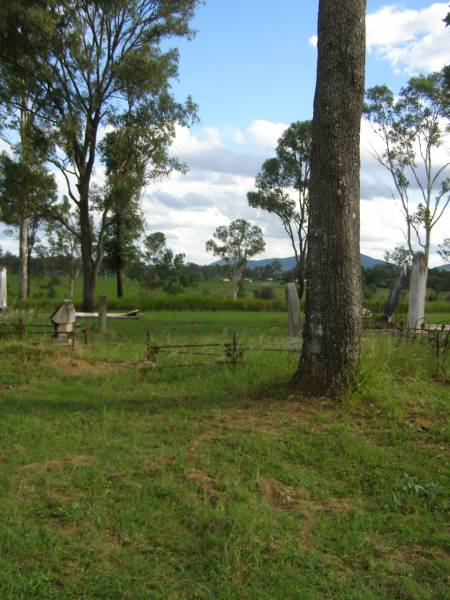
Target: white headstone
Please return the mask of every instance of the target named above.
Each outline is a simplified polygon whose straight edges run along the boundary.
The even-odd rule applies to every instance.
[[[424,322],[426,293],[427,273],[427,264],[425,256],[423,252],[417,252],[413,258],[410,282],[409,294],[408,323],[410,328],[415,329],[420,328]]]
[[[300,320],[300,306],[297,287],[295,283],[292,282],[287,284],[286,293],[287,297],[288,315],[288,319],[289,333],[291,337],[295,338],[299,337],[301,333]]]
[[[0,267],[0,311],[7,308],[7,271],[6,267]]]
[[[60,344],[69,344],[72,340],[74,329],[74,324],[76,320],[75,309],[73,302],[70,300],[65,300],[63,304],[55,310],[51,317],[51,319],[55,329],[52,342]]]

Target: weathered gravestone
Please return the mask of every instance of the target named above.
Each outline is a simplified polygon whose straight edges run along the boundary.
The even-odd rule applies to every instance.
[[[75,313],[75,308],[73,302],[70,300],[65,300],[63,304],[55,311],[51,317],[51,320],[54,326],[54,333],[52,337],[53,343],[60,344],[68,344],[72,341],[74,333],[74,326],[76,318]]]
[[[107,328],[107,297],[105,296],[101,296],[99,300],[99,329],[100,333],[105,333]]]
[[[0,311],[7,309],[7,271],[6,267],[0,267]]]
[[[292,282],[287,284],[286,290],[288,313],[288,321],[289,333],[291,337],[295,338],[299,337],[301,333],[300,314],[300,306],[297,287],[295,283]]]
[[[408,319],[409,327],[413,329],[420,328],[424,322],[427,274],[427,264],[424,252],[418,252],[414,254],[410,279],[409,296]]]

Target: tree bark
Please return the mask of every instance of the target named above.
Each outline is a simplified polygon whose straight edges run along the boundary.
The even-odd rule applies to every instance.
[[[25,300],[28,296],[28,231],[29,219],[23,216],[20,221],[19,230],[19,300]]]
[[[68,280],[69,278],[68,287],[68,298],[72,300],[73,300],[74,294],[75,281],[75,277],[73,275],[69,275]]]
[[[89,211],[89,180],[81,180],[78,186],[80,197],[79,211],[81,238],[81,252],[83,280],[83,311],[90,312],[94,311],[96,282],[97,274],[92,254],[93,250],[92,231],[91,221]]]
[[[337,395],[350,388],[353,384],[360,353],[361,319],[361,277],[359,251],[360,224],[359,213],[360,191],[360,126],[363,102],[365,65],[365,18],[366,0],[320,0],[318,28],[318,59],[312,142],[310,200],[309,242],[307,264],[308,278],[303,350],[295,379],[301,388],[315,394]]]
[[[124,271],[123,269],[119,267],[116,272],[117,292],[117,297],[119,298],[123,298],[124,292]]]

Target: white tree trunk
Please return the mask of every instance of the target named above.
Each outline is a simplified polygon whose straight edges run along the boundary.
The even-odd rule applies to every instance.
[[[409,296],[408,319],[409,328],[420,328],[424,322],[427,281],[427,273],[428,269],[426,257],[423,252],[418,252],[414,254],[410,280]]]
[[[20,223],[19,240],[19,262],[20,260],[19,269],[19,299],[24,300],[27,298],[28,294],[28,236],[29,218],[22,218]]]

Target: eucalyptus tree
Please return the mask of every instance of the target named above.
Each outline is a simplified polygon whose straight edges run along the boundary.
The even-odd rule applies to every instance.
[[[36,108],[36,120],[51,141],[52,149],[49,159],[60,172],[67,187],[67,194],[77,213],[81,247],[83,282],[83,305],[88,311],[93,308],[97,275],[103,258],[105,235],[111,224],[111,204],[107,196],[97,193],[92,184],[99,153],[99,143],[105,130],[125,109],[131,94],[142,109],[142,127],[164,128],[166,142],[175,138],[175,124],[187,125],[195,114],[195,106],[189,97],[183,104],[176,101],[171,90],[171,80],[178,76],[178,51],[173,49],[161,49],[174,37],[191,37],[189,22],[199,0],[54,0],[29,7],[15,31],[22,36],[35,85],[30,92],[45,101]],[[28,43],[28,20],[41,32],[42,43],[30,47]],[[52,217],[74,231],[62,211],[53,211]]]
[[[395,191],[395,195],[400,201],[405,223],[407,247],[412,257],[419,250],[423,252],[426,268],[420,272],[425,281],[422,286],[423,294],[426,294],[426,284],[433,229],[442,218],[450,202],[450,154],[442,161],[442,151],[449,122],[450,95],[446,86],[443,73],[434,73],[427,76],[419,76],[411,78],[406,86],[401,90],[397,99],[387,86],[376,86],[367,90],[365,113],[381,142],[381,150],[375,150],[375,157],[390,175]]]
[[[30,279],[29,268],[31,251],[36,240],[36,233],[43,219],[43,207],[49,208],[56,201],[56,185],[52,174],[48,172],[37,157],[20,146],[15,155],[11,156],[5,152],[0,155],[0,221],[18,229],[19,247],[19,298],[24,299],[28,297],[30,288]]]
[[[443,240],[443,241],[439,246],[439,248],[438,252],[441,257],[445,262],[449,262],[450,264],[450,238],[447,238]]]
[[[361,317],[361,276],[359,246],[360,230],[359,208],[360,198],[360,125],[363,105],[365,64],[365,0],[320,0],[318,24],[318,60],[311,149],[311,178],[309,190],[309,228],[307,264],[308,276],[302,353],[296,379],[301,387],[314,393],[339,394],[353,384],[360,353]]]
[[[70,230],[58,221],[52,220],[46,222],[45,233],[43,237],[43,242],[38,246],[37,253],[40,258],[47,259],[56,259],[59,263],[62,271],[67,278],[67,297],[73,300],[74,294],[75,283],[81,272],[81,258],[80,237],[77,231],[77,218],[67,198],[63,198],[61,209],[64,213],[65,219],[70,225]]]
[[[276,150],[276,157],[265,161],[256,179],[255,184],[257,191],[248,193],[247,198],[250,206],[261,209],[275,215],[280,219],[293,247],[298,271],[298,281],[299,297],[303,295],[306,266],[306,260],[308,233],[308,212],[312,121],[307,121],[293,123],[283,134],[279,140]]]
[[[43,220],[41,206],[47,208],[55,199],[55,185],[52,177],[46,168],[46,141],[36,122],[35,114],[42,106],[43,92],[36,83],[28,58],[27,50],[31,47],[42,50],[46,43],[38,25],[30,15],[33,7],[42,8],[46,6],[45,0],[3,0],[0,9],[0,136],[9,148],[8,153],[4,153],[1,158],[1,192],[0,219],[18,229],[20,266],[19,273],[19,298],[24,299],[29,293],[30,284],[29,269],[30,257],[36,238],[36,232]]]
[[[262,231],[260,227],[251,225],[248,221],[241,219],[237,219],[226,226],[221,226],[217,227],[213,235],[213,239],[208,240],[206,244],[206,250],[221,258],[228,268],[232,284],[233,298],[236,300],[238,296],[239,285],[246,265],[249,259],[264,250],[265,244]]]

